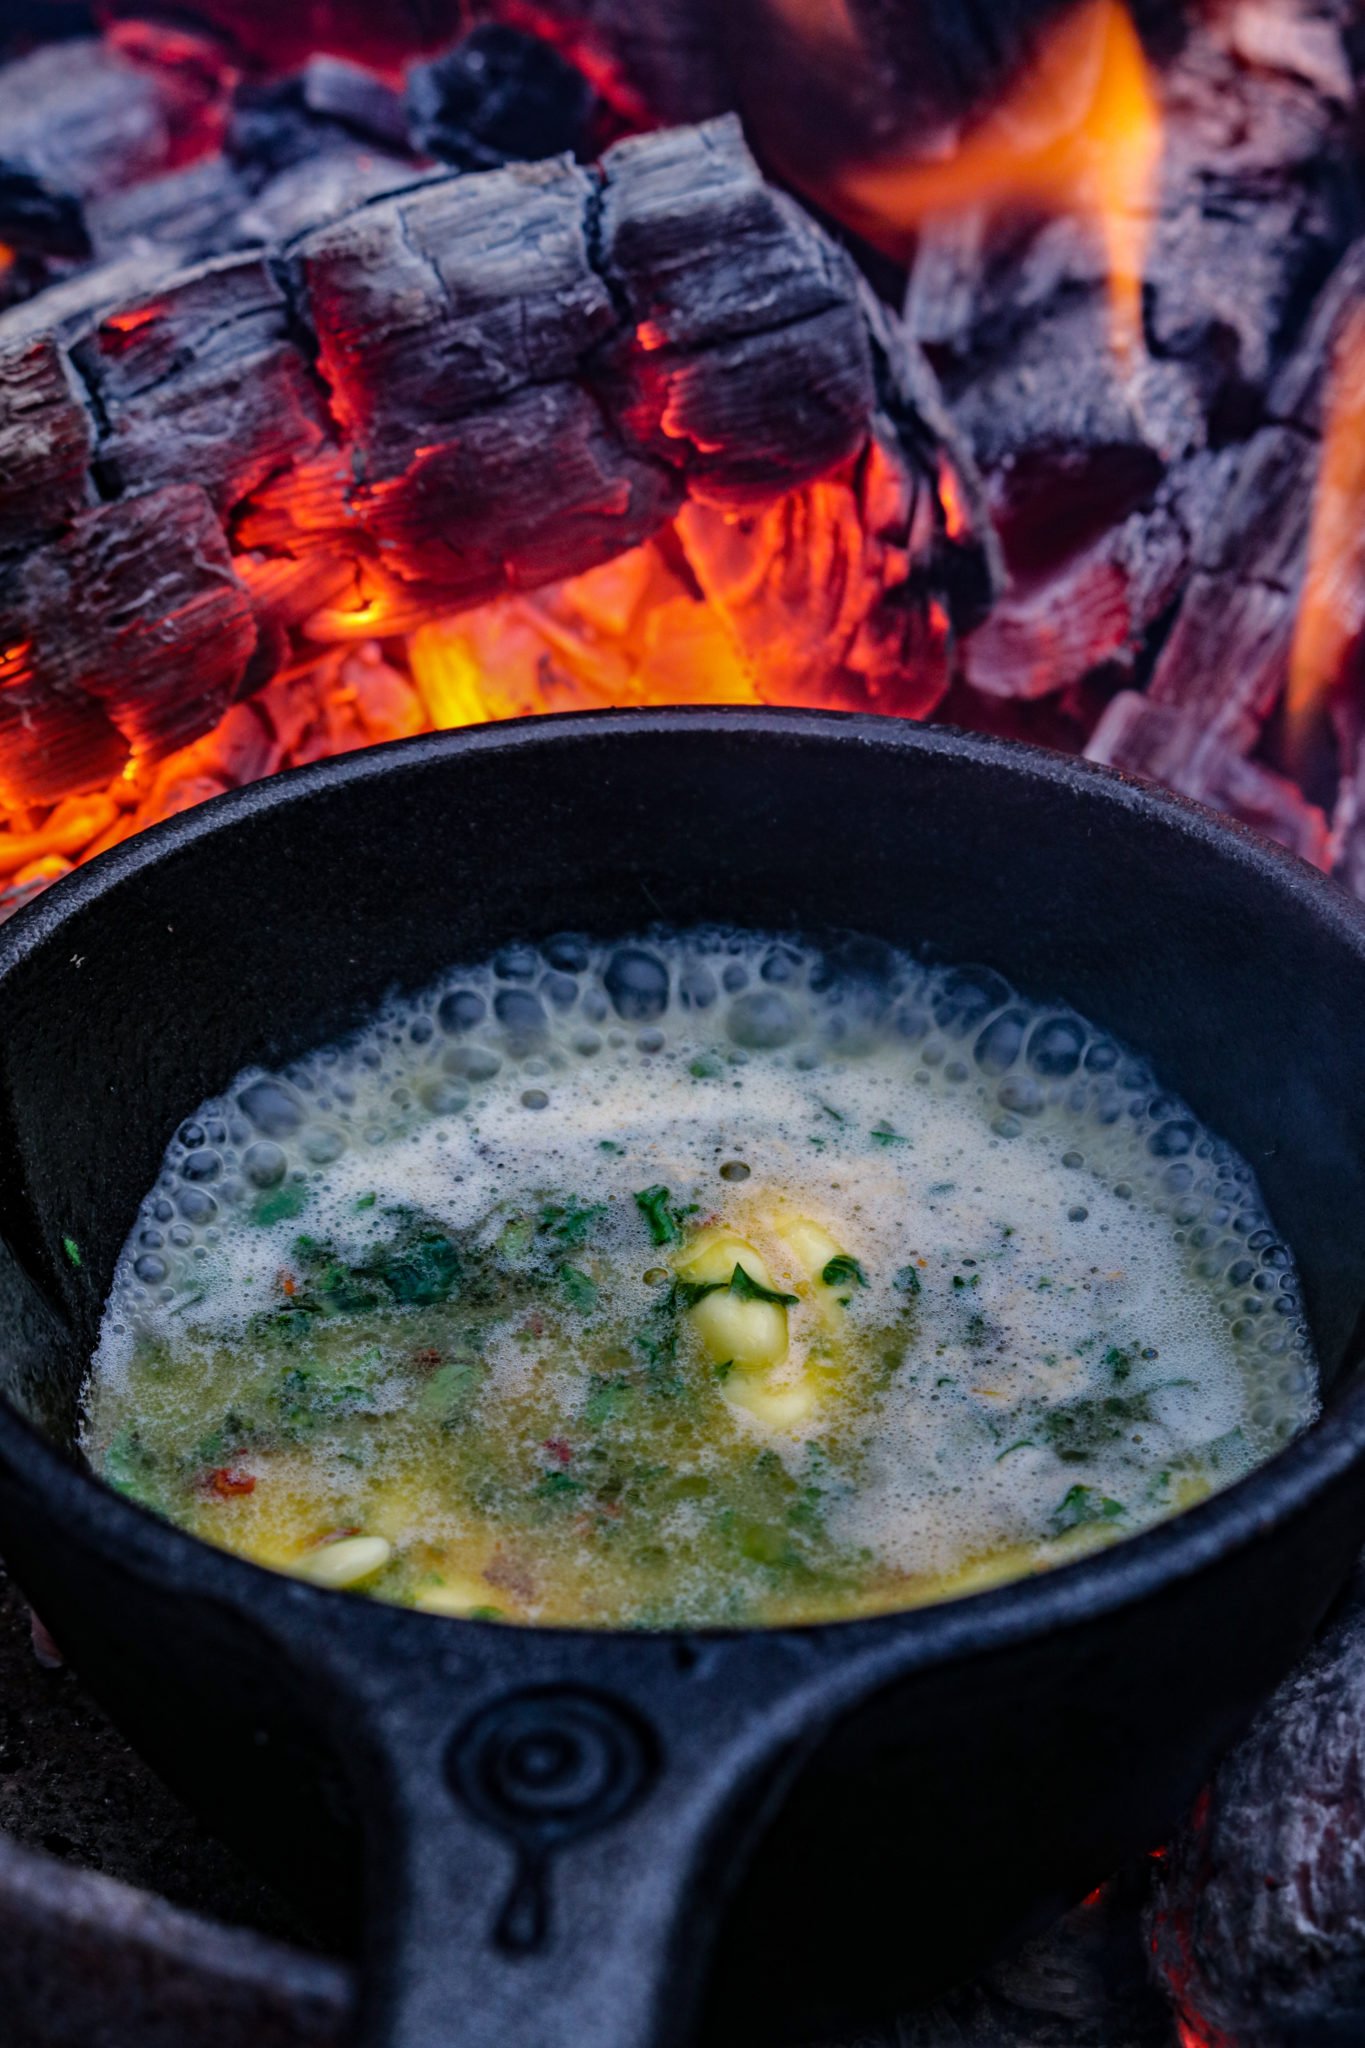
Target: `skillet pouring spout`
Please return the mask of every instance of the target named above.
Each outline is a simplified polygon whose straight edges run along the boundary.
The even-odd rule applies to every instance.
[[[1195,808],[1079,762],[894,720],[799,712],[694,709],[549,718],[425,737],[277,777],[174,819],[63,880],[0,931],[0,1552],[90,1689],[178,1792],[301,1904],[357,1938],[365,2048],[711,2048],[855,2030],[958,1977],[1163,1837],[1264,1694],[1305,1647],[1365,1538],[1365,908],[1294,859]],[[1143,1054],[1167,1088],[1251,1164],[1276,1233],[1293,1254],[1322,1379],[1323,1415],[1283,1452],[1218,1496],[1109,1549],[1022,1582],[917,1610],[771,1633],[588,1633],[428,1616],[262,1571],[155,1518],[98,1484],[75,1453],[83,1383],[122,1246],[181,1120],[251,1063],[276,1071],[349,1033],[385,1001],[515,941],[636,936],[654,921],[815,937],[850,928],[937,961],[993,968],[1032,1001],[1064,1003]]]

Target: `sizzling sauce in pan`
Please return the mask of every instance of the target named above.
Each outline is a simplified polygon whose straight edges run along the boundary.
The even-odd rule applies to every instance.
[[[1315,1373],[1294,1271],[1244,1163],[1159,1086],[1144,1063],[1065,1008],[1028,1004],[989,971],[930,969],[856,939],[826,950],[711,930],[601,948],[573,938],[508,949],[279,1074],[247,1071],[179,1128],[122,1257],[88,1386],[85,1449],[106,1480],[202,1537],[278,1569],[445,1614],[610,1626],[783,1623],[903,1608],[1045,1568],[1140,1529],[1235,1479],[1288,1440],[1316,1412]]]

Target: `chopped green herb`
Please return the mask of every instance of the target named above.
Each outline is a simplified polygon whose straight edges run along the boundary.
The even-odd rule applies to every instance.
[[[155,1497],[154,1481],[155,1459],[143,1443],[134,1428],[128,1427],[120,1431],[111,1441],[102,1464],[102,1475],[108,1484],[127,1497],[144,1505],[152,1504]]]
[[[672,1204],[670,1190],[662,1184],[656,1184],[648,1188],[635,1192],[634,1199],[649,1227],[652,1242],[657,1246],[680,1242],[682,1234],[680,1212],[675,1210]]]
[[[1049,1525],[1050,1533],[1057,1536],[1083,1525],[1112,1521],[1123,1517],[1126,1511],[1122,1503],[1101,1494],[1097,1488],[1076,1484],[1070,1488],[1051,1517]]]
[[[1103,1363],[1108,1367],[1116,1381],[1122,1381],[1131,1375],[1133,1360],[1132,1350],[1112,1344],[1105,1350]]]
[[[596,1306],[599,1298],[599,1290],[595,1281],[580,1269],[566,1263],[559,1267],[559,1280],[570,1305],[583,1313],[591,1312]]]
[[[562,1204],[545,1204],[537,1216],[536,1227],[539,1234],[550,1237],[558,1248],[566,1250],[580,1248],[607,1212],[607,1204],[586,1204],[573,1198]]]
[[[874,1143],[883,1148],[907,1144],[911,1141],[884,1121],[871,1129],[870,1135]]]
[[[1001,1462],[1015,1451],[1028,1447],[1035,1447],[1033,1438],[1025,1437],[1016,1440],[999,1453],[995,1460],[997,1463]]]
[[[263,1192],[257,1197],[251,1212],[251,1221],[262,1227],[269,1227],[283,1220],[291,1220],[301,1213],[308,1199],[308,1189],[299,1183],[287,1183],[279,1187]]]
[[[674,1291],[680,1307],[690,1309],[711,1294],[726,1290],[741,1300],[766,1302],[782,1306],[796,1305],[799,1296],[767,1288],[758,1283],[737,1261],[728,1280],[693,1283],[676,1281]]]
[[[75,1239],[69,1235],[65,1235],[62,1240],[65,1253],[72,1266],[79,1269],[82,1264],[82,1255]]]
[[[553,1499],[564,1499],[576,1496],[586,1491],[586,1483],[562,1471],[556,1470],[542,1474],[536,1488],[541,1494]]]
[[[716,1053],[709,1053],[698,1056],[689,1063],[689,1072],[693,1079],[706,1080],[720,1077],[725,1070],[725,1064]]]
[[[620,1142],[608,1139],[598,1141],[598,1149],[606,1154],[615,1156],[623,1153],[625,1148]]]
[[[913,1265],[908,1264],[897,1271],[893,1279],[893,1285],[896,1290],[912,1297],[920,1295],[922,1285],[919,1273]]]
[[[821,1274],[822,1283],[830,1287],[845,1286],[867,1287],[868,1283],[864,1272],[858,1260],[848,1254],[837,1254],[826,1263]]]
[[[353,1206],[356,1212],[363,1212],[372,1209],[377,1204],[377,1193],[373,1189],[358,1198]]]

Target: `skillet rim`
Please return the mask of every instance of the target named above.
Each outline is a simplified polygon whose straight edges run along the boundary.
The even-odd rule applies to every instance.
[[[968,759],[1073,798],[1103,797],[1196,845],[1211,846],[1298,901],[1337,940],[1365,956],[1365,904],[1287,849],[1189,799],[1097,763],[1031,745],[881,714],[757,706],[663,706],[544,714],[423,734],[304,765],[218,796],[148,828],[64,877],[0,928],[0,982],[74,917],[162,859],[263,812],[444,758],[547,744],[560,747],[609,726],[623,738],[680,728],[724,734],[745,725],[776,738],[823,740],[841,732],[853,744]],[[914,1672],[1083,1623],[1153,1597],[1243,1549],[1268,1541],[1365,1460],[1365,1372],[1356,1372],[1313,1423],[1280,1452],[1221,1492],[1102,1550],[997,1586],[890,1613],[767,1628],[714,1626],[638,1631],[464,1621],[480,1631],[527,1627],[539,1643],[586,1647],[603,1639],[638,1641],[641,1650],[700,1640],[759,1645],[786,1638]],[[230,1605],[280,1632],[294,1619],[305,1627],[339,1617],[335,1594],[217,1548],[118,1494],[43,1434],[0,1393],[0,1458],[42,1494],[72,1533],[161,1586]],[[432,1629],[451,1620],[352,1594],[350,1600],[382,1614],[389,1626]]]

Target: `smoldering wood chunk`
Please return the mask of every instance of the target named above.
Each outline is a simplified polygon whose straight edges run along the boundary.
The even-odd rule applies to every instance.
[[[1085,748],[1087,757],[1161,784],[1235,818],[1284,845],[1315,865],[1325,866],[1329,849],[1328,824],[1322,811],[1304,798],[1297,785],[1244,755],[1195,716],[1182,709],[1133,692],[1122,692],[1111,701]]]
[[[210,117],[220,86],[189,66],[136,64],[110,39],[99,37],[44,45],[0,70],[0,131],[5,156],[48,181],[53,189],[79,202],[155,175],[171,166],[200,122]]]
[[[464,170],[484,170],[514,160],[537,160],[565,153],[584,156],[596,153],[590,148],[595,95],[584,73],[543,38],[500,23],[483,23],[452,49],[408,71],[405,100],[413,142],[426,154]]]
[[[1346,108],[1305,80],[1247,60],[1220,33],[1194,33],[1163,79],[1164,156],[1160,208],[1147,267],[1152,339],[1162,350],[1196,366],[1211,408],[1245,390],[1263,393],[1293,336],[1305,298],[1321,281],[1350,236],[1354,209]],[[1229,10],[1233,32],[1241,8]]]
[[[421,170],[407,160],[369,146],[350,144],[323,150],[273,175],[243,208],[234,225],[233,243],[283,247],[381,197],[389,197],[445,174]]]
[[[384,554],[401,562],[403,578],[418,584],[411,597],[427,610],[477,601],[498,588],[531,588],[590,568],[648,537],[683,501],[678,480],[622,450],[591,394],[572,382],[533,384],[450,428],[439,443],[416,454],[399,480],[375,485],[363,494],[363,523]]]
[[[1145,351],[1127,362],[1112,348],[1104,245],[1094,225],[1077,216],[1041,221],[980,214],[925,228],[905,299],[907,323],[939,367],[949,404],[973,442],[1012,572],[1036,580],[1042,548],[1061,566],[1135,508],[1170,466],[1246,431],[1258,416],[1308,298],[1343,248],[1350,232],[1350,155],[1347,111],[1301,79],[1246,63],[1228,43],[1223,17],[1192,24],[1177,52],[1157,70],[1165,136],[1159,202],[1144,258]]]
[[[560,160],[417,185],[303,237],[291,252],[300,305],[318,336],[318,363],[351,458],[347,471],[317,468],[300,492],[315,533],[365,535],[378,546],[377,574],[408,586],[391,594],[390,617],[405,616],[420,595],[460,604],[588,567],[648,536],[690,492],[722,503],[764,499],[832,468],[866,444],[877,403],[866,322],[853,269],[822,233],[766,188],[733,122],[699,131],[642,137],[609,150],[598,174]],[[288,544],[260,522],[261,504],[246,517],[249,546]],[[554,452],[554,490],[545,491],[545,450]]]
[[[994,699],[1039,700],[1092,680],[1110,689],[1139,671],[1150,637],[1187,585],[1200,535],[1221,503],[1236,465],[1238,451],[1201,451],[1169,470],[1150,500],[1102,531],[1098,539],[1054,553],[1059,532],[1038,536],[1029,547],[1015,539],[1016,571],[982,624],[964,639],[961,649],[961,677],[973,688]]]
[[[886,2035],[886,2048],[1175,2048],[1169,2002],[1150,1978],[1142,1915],[1151,1887],[1151,1859],[1145,1858],[1123,1869],[1092,1896],[1060,1917],[1048,1930],[987,1967],[974,1982],[958,1987],[932,2004],[899,2016]],[[880,2048],[880,2043],[859,2041],[858,2048]]]
[[[180,263],[213,254],[254,238],[239,231],[239,220],[250,199],[249,191],[231,162],[216,152],[186,166],[89,200],[84,213],[95,253],[101,259],[115,258],[132,243],[147,241],[165,246]]]
[[[1180,706],[1223,742],[1245,752],[1283,689],[1293,637],[1319,453],[1317,445],[1298,431],[1270,426],[1255,435],[1243,452],[1221,508],[1196,539],[1196,568],[1153,672],[1149,693],[1154,702]]]
[[[849,457],[863,441],[876,401],[868,337],[850,260],[809,219],[763,180],[732,117],[688,129],[627,139],[605,153],[600,218],[600,261],[632,323],[611,367],[624,386],[620,411],[629,431],[655,459],[683,468],[692,492],[714,502],[743,502],[761,487],[769,497],[779,477],[800,483]]]
[[[183,483],[80,513],[64,536],[16,561],[0,578],[0,647],[19,651],[0,699],[0,752],[5,786],[12,800],[40,802],[104,783],[120,770],[130,750],[155,759],[208,731],[235,698],[256,646],[258,630],[247,593],[235,576],[226,540],[206,493]],[[58,737],[64,716],[78,736],[63,757]]]
[[[105,314],[93,334],[74,346],[71,356],[93,391],[103,417],[97,456],[108,478],[124,491],[143,490],[191,474],[223,512],[274,471],[321,448],[328,435],[325,408],[302,356],[287,333],[288,311],[283,293],[262,256],[244,255],[220,258],[170,279],[149,299],[126,303]]]
[[[94,500],[88,469],[95,439],[92,420],[63,354],[51,336],[41,335],[6,342],[0,333],[0,555],[13,548],[30,545]]]
[[[78,199],[68,191],[55,188],[31,168],[0,155],[0,238],[9,249],[71,260],[87,259],[91,252],[90,238]]]
[[[319,369],[332,389],[334,408],[361,456],[366,482],[392,478],[417,454],[478,408],[503,401],[521,387],[571,378],[592,346],[612,330],[616,317],[606,285],[589,261],[586,221],[593,185],[588,172],[556,161],[443,180],[368,206],[301,240],[292,255],[308,315],[319,340]]]
[[[6,308],[0,315],[0,345],[28,337],[47,335],[67,344],[85,333],[97,315],[124,300],[148,294],[181,266],[176,250],[139,245],[122,254],[92,265],[50,285],[30,300]]]
[[[235,94],[225,141],[228,160],[249,185],[257,185],[287,168],[337,149],[376,147],[393,156],[410,156],[403,99],[375,72],[341,58],[324,54],[314,56],[293,76],[240,86]]]
[[[1365,1573],[1359,1567],[1345,1600],[1304,1663],[1281,1685],[1225,1762],[1171,1849],[1147,1923],[1157,1965],[1193,2034],[1263,2048],[1289,2043],[1346,2043],[1365,2039]]]
[[[371,68],[327,53],[310,56],[301,73],[301,92],[304,105],[316,115],[338,123],[357,135],[396,151],[404,150],[408,141],[407,121],[404,98]]]
[[[1266,410],[1271,419],[1316,435],[1322,431],[1324,397],[1336,350],[1354,313],[1365,303],[1365,236],[1348,247],[1318,294],[1296,345],[1278,372],[1268,396]]]
[[[59,697],[31,681],[22,662],[9,665],[14,681],[0,691],[0,794],[8,804],[55,804],[67,795],[104,787],[117,778],[129,762],[131,748],[102,705],[92,697]]]
[[[1258,724],[1280,696],[1286,680],[1306,562],[1321,449],[1322,408],[1337,344],[1365,292],[1365,241],[1348,251],[1323,289],[1297,344],[1273,383],[1265,408],[1272,419],[1246,443],[1222,506],[1201,530],[1196,556],[1197,569],[1156,666],[1149,691],[1154,700],[1190,711],[1207,731],[1244,750],[1252,741]]]

